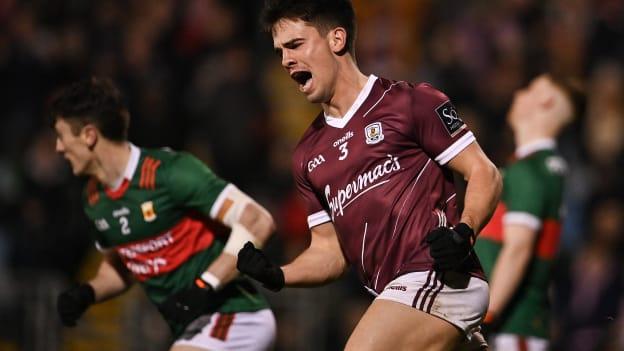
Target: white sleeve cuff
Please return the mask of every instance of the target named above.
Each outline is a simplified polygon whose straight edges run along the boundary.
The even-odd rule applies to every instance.
[[[324,210],[317,212],[308,216],[307,220],[309,228],[331,221],[331,219],[328,214],[325,210]]]
[[[542,223],[541,219],[534,215],[526,212],[507,212],[503,217],[503,224],[509,224],[522,225],[536,231],[540,228]]]
[[[469,145],[476,140],[473,133],[469,131],[461,137],[455,142],[445,150],[436,157],[435,160],[439,165],[444,165],[454,158],[458,154],[462,151]]]

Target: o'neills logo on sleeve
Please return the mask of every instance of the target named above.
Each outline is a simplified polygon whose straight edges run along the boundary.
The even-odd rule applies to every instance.
[[[387,159],[366,172],[357,176],[354,180],[347,184],[344,188],[340,189],[332,196],[331,188],[329,184],[325,187],[324,193],[329,207],[330,207],[332,220],[334,220],[336,215],[340,216],[344,215],[344,210],[354,201],[360,196],[369,191],[390,181],[389,179],[378,181],[383,177],[394,172],[401,170],[401,167],[398,158],[391,155],[387,155]]]

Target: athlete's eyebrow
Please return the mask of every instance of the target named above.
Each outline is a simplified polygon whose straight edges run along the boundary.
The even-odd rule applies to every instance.
[[[282,51],[281,47],[292,49],[296,47],[302,40],[303,42],[303,38],[294,38],[282,44],[280,48],[280,45],[274,46],[274,50],[278,53]]]
[[[291,49],[296,47],[303,39],[304,38],[295,38],[286,42],[282,45],[283,47]]]
[[[278,46],[274,46],[274,51],[277,56],[281,57],[282,53],[282,47],[289,49],[293,49],[297,47],[304,39],[302,38],[294,38],[282,44],[280,48],[279,44]]]

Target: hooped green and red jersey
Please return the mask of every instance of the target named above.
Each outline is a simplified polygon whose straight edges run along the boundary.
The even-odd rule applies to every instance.
[[[142,285],[149,299],[156,304],[162,303],[167,297],[190,286],[221,253],[227,234],[222,225],[214,221],[221,202],[220,196],[226,188],[233,186],[218,177],[206,166],[190,154],[162,149],[140,149],[131,144],[131,155],[121,184],[113,191],[93,179],[88,182],[84,195],[84,209],[89,219],[94,221],[96,244],[99,248],[115,250],[127,268]],[[256,311],[268,307],[266,300],[259,293],[244,289],[243,277],[231,283],[237,287],[229,290],[231,295],[217,310],[224,313]],[[181,332],[185,326],[169,323],[175,335]]]
[[[475,245],[475,249],[487,276],[491,276],[496,260],[502,247],[504,224],[518,224],[527,226],[537,231],[537,237],[531,261],[518,289],[500,317],[502,324],[499,332],[547,338],[549,333],[549,318],[550,310],[548,298],[548,291],[552,266],[559,244],[561,229],[561,211],[564,186],[564,177],[567,167],[565,161],[554,152],[554,142],[549,141],[541,148],[518,160],[503,170],[503,191],[502,198],[490,222],[481,232]]]

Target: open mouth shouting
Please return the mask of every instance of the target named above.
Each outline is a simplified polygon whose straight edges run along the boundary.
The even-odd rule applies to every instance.
[[[307,71],[297,71],[291,73],[291,78],[297,82],[299,86],[300,91],[305,93],[309,91],[312,81],[312,76],[311,72]]]

